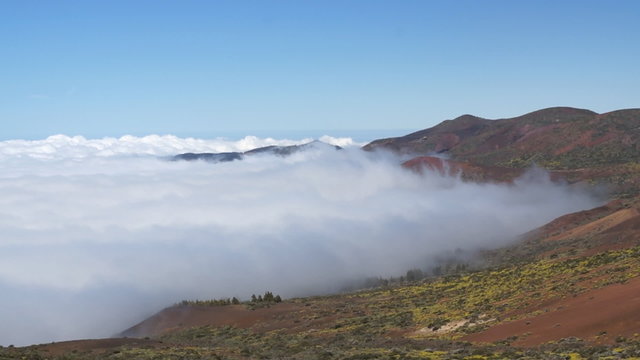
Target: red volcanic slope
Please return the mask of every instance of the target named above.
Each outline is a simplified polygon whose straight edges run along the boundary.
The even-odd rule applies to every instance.
[[[528,309],[531,314],[541,311],[538,315],[534,315],[515,321],[498,324],[484,331],[466,336],[464,340],[479,342],[492,342],[505,339],[513,336],[518,336],[517,340],[512,344],[522,346],[531,346],[568,337],[577,337],[603,343],[610,343],[618,336],[632,337],[640,331],[640,278],[635,278],[627,283],[612,285],[583,293],[575,297],[564,298],[538,308]]]
[[[426,170],[434,171],[445,176],[458,176],[465,180],[481,182],[508,182],[523,174],[524,170],[493,166],[482,166],[464,162],[450,160],[432,156],[420,156],[407,161],[402,164],[406,168],[419,172]]]
[[[266,308],[251,310],[243,305],[213,306],[176,306],[165,309],[140,323],[124,331],[121,335],[132,337],[154,336],[192,327],[208,325],[220,327],[225,326],[232,326],[242,328],[252,327],[259,323],[269,322],[271,326],[275,325],[280,315],[291,313],[299,308],[298,304],[282,303]],[[283,328],[285,324],[281,324]]]
[[[406,154],[426,155],[434,153],[446,153],[451,159],[472,162],[476,164],[515,167],[525,167],[534,163],[555,169],[568,169],[626,163],[638,158],[640,154],[640,109],[621,110],[603,114],[598,114],[588,110],[559,107],[540,110],[515,118],[490,120],[468,115],[445,121],[433,127],[400,137],[376,140],[365,146],[365,150],[387,149]]]

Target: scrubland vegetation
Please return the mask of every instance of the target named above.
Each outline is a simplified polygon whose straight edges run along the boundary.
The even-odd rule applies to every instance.
[[[209,326],[190,328],[143,340],[135,346],[126,346],[100,351],[67,353],[58,357],[48,355],[47,346],[23,348],[4,348],[0,350],[0,359],[42,359],[47,358],[70,359],[242,359],[246,358],[341,359],[587,359],[595,358],[612,359],[640,356],[640,338],[615,338],[616,345],[594,345],[583,340],[571,338],[531,348],[511,346],[519,338],[509,337],[490,345],[473,344],[463,339],[467,334],[479,332],[487,326],[528,316],[530,307],[548,300],[572,297],[590,289],[599,288],[615,283],[624,283],[640,275],[640,246],[627,249],[609,251],[586,257],[561,256],[542,259],[524,264],[506,264],[496,268],[445,276],[339,295],[290,299],[283,302],[295,307],[296,311],[278,316],[282,326],[255,326],[246,328]],[[222,305],[220,299],[209,302],[184,302],[178,306]],[[269,292],[266,298],[276,306],[275,296]]]
[[[282,302],[282,299],[280,295],[274,295],[271,291],[267,291],[262,295],[257,295],[253,294],[250,299],[250,300],[242,302],[237,297],[219,299],[199,300],[184,300],[174,306],[180,306],[184,307],[189,306],[216,306],[237,305],[244,304],[255,309],[256,306],[265,306]]]

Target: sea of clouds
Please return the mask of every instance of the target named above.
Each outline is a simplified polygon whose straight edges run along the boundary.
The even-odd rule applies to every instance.
[[[471,249],[499,246],[560,215],[598,205],[598,200],[585,192],[550,181],[545,174],[525,177],[510,185],[468,183],[436,173],[417,174],[400,166],[401,160],[390,153],[364,153],[350,138],[320,138],[345,150],[318,147],[286,157],[257,155],[226,163],[167,161],[165,157],[186,152],[246,151],[260,146],[302,144],[312,139],[282,140],[247,137],[238,141],[186,139],[170,136],[157,136],[92,139],[59,135],[36,141],[16,140],[0,142],[0,320],[0,345],[18,345],[67,339],[111,336],[165,307],[183,299],[236,297],[243,298],[269,290],[287,297],[337,290],[344,282],[370,276],[399,276],[412,267],[426,267],[435,256],[458,248]]]
[[[29,158],[46,160],[65,159],[82,159],[91,157],[140,156],[169,156],[187,152],[202,153],[241,152],[272,145],[283,146],[298,145],[310,142],[315,139],[307,138],[297,140],[265,138],[259,138],[255,136],[247,136],[239,140],[231,140],[223,138],[210,139],[182,138],[171,135],[152,135],[141,137],[127,135],[119,138],[109,137],[98,139],[87,139],[81,136],[54,135],[42,140],[14,140],[0,141],[0,160],[4,160]],[[342,147],[363,145],[345,137],[333,137],[325,135],[317,139],[323,142]]]

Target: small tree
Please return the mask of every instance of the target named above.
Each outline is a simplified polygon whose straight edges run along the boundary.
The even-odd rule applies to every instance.
[[[421,279],[424,278],[424,275],[421,269],[412,269],[408,271],[407,270],[406,277],[407,281],[416,281]]]

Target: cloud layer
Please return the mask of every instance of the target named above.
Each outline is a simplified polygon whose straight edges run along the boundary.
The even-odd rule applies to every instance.
[[[287,296],[326,291],[357,277],[398,275],[415,266],[427,266],[431,257],[453,249],[497,246],[560,215],[598,205],[593,198],[562,185],[552,183],[544,176],[527,177],[512,186],[468,183],[430,173],[419,175],[399,167],[399,160],[390,154],[366,153],[354,147],[341,151],[314,149],[288,157],[254,156],[241,162],[212,164],[204,162],[172,162],[144,154],[163,156],[184,152],[247,150],[253,146],[295,144],[299,141],[247,138],[238,143],[152,136],[141,138],[87,140],[82,138],[52,137],[40,142],[14,141],[0,143],[0,267],[0,318],[7,319],[0,330],[0,344],[24,344],[64,339],[109,336],[129,326],[165,306],[185,298],[240,297],[269,290]],[[349,145],[349,139],[335,139],[337,145]]]
[[[259,138],[255,136],[247,136],[239,140],[234,141],[223,138],[209,139],[181,138],[171,135],[152,135],[141,137],[127,135],[117,138],[87,139],[81,136],[54,135],[42,140],[14,140],[0,141],[0,160],[6,160],[14,158],[27,158],[52,160],[57,159],[80,159],[90,157],[137,156],[169,156],[187,152],[211,153],[224,152],[242,152],[260,147],[275,145],[284,146],[304,144],[314,140],[310,138],[297,140],[265,138]],[[345,147],[362,145],[349,138],[324,135],[319,140],[334,145]]]

